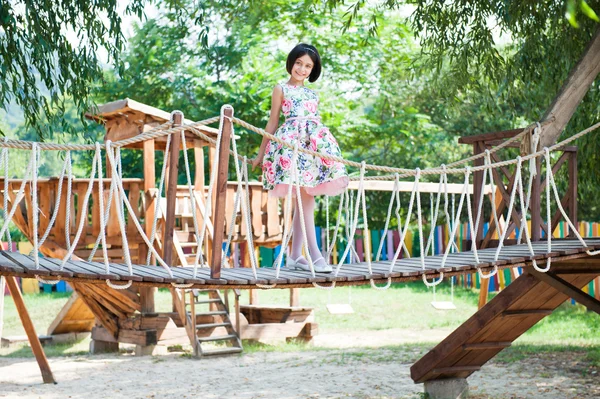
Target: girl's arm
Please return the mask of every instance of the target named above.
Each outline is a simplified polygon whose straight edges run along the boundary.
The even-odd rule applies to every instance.
[[[273,89],[271,105],[270,118],[264,130],[272,135],[276,130],[279,125],[279,117],[281,109],[283,98],[283,91],[282,87],[278,84]],[[257,165],[261,165],[264,157],[267,144],[270,140],[266,137],[263,137],[257,157],[251,162],[254,169]]]

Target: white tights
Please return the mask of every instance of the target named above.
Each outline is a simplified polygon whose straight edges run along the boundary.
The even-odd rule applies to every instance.
[[[314,219],[315,203],[315,198],[307,193],[302,188],[301,192],[301,196],[303,211],[303,215],[299,215],[299,207],[297,201],[294,202],[295,208],[293,220],[292,241],[290,257],[295,260],[301,257],[302,253],[303,240],[303,236],[300,217],[303,217],[305,225],[309,251],[312,261],[316,264],[320,266],[325,264],[325,260],[323,259],[317,243]]]

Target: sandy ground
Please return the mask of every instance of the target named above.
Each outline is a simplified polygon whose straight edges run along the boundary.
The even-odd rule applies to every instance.
[[[330,348],[324,350],[286,353],[262,352],[198,361],[175,354],[157,357],[136,357],[128,355],[82,356],[49,359],[58,385],[43,385],[35,360],[0,358],[0,398],[283,398],[422,398],[423,385],[415,385],[410,378],[410,366],[421,354],[420,348],[396,350],[356,347],[360,346],[377,346],[401,343],[410,335],[407,331],[388,330],[376,332],[361,340],[351,334],[321,335],[316,345]],[[490,363],[469,378],[472,398],[537,398],[552,399],[581,398],[600,398],[600,375],[581,361],[582,353],[550,353],[510,364]],[[440,331],[442,337],[448,332]]]

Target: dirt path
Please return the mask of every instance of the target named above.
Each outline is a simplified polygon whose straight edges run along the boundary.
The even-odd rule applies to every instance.
[[[33,359],[16,359],[0,358],[0,398],[199,398],[412,398],[421,398],[422,386],[414,384],[410,378],[410,364],[422,355],[423,349],[406,347],[396,349],[356,348],[337,348],[300,352],[273,353],[257,352],[241,356],[197,361],[175,354],[166,356],[137,358],[129,355],[89,356],[49,359],[58,385],[42,385],[37,365]],[[581,360],[584,354],[567,352],[538,355],[515,363],[490,363],[469,379],[473,399],[500,398],[588,399],[600,397],[600,378],[597,370],[590,369]],[[339,336],[322,335],[320,341],[341,343],[346,341]],[[388,332],[374,332],[373,337],[397,336]],[[351,335],[345,335],[349,341],[353,342]]]

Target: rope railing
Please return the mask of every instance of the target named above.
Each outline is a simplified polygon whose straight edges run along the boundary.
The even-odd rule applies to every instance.
[[[224,116],[223,107],[220,116],[186,125],[172,127],[171,121],[135,137],[119,141],[90,145],[69,145],[8,140],[0,141],[0,167],[4,167],[4,222],[0,230],[0,237],[6,236],[10,243],[8,224],[14,216],[26,194],[26,184],[30,183],[33,250],[31,254],[35,263],[36,271],[40,269],[38,254],[56,223],[59,206],[62,200],[66,201],[67,215],[65,238],[66,252],[58,271],[62,271],[80,244],[87,217],[81,217],[73,238],[70,225],[73,176],[71,151],[90,150],[94,152],[87,188],[80,206],[86,211],[94,186],[98,191],[99,231],[88,259],[90,262],[101,245],[106,275],[110,274],[111,266],[106,235],[111,212],[115,212],[119,226],[124,262],[131,277],[134,265],[130,256],[126,225],[126,219],[135,225],[135,230],[148,249],[145,265],[150,265],[152,256],[173,279],[171,265],[167,265],[155,247],[158,215],[163,211],[160,204],[166,172],[166,158],[163,162],[153,220],[146,220],[152,227],[148,237],[125,192],[121,148],[146,140],[167,136],[166,147],[168,152],[172,134],[180,134],[183,143],[185,172],[197,250],[195,255],[193,279],[197,277],[197,268],[206,266],[205,234],[210,216],[210,204],[218,170],[218,156],[213,161],[207,198],[205,202],[201,228],[195,210],[201,206],[194,194],[184,133],[189,132],[215,146],[218,154],[221,145],[226,145],[234,159],[237,188],[233,208],[234,215],[240,211],[245,219],[246,235],[249,245],[253,246],[248,166],[250,162],[246,156],[239,154],[235,138],[229,143],[220,143],[224,122],[234,123],[268,138],[293,150],[292,164],[297,161],[299,152],[359,168],[358,189],[355,196],[348,190],[341,195],[335,229],[331,241],[327,230],[326,254],[329,259],[338,236],[345,234],[346,244],[331,274],[337,278],[347,259],[358,259],[354,243],[360,218],[364,229],[368,230],[368,210],[364,183],[370,179],[384,179],[390,176],[367,176],[367,171],[393,173],[394,184],[385,221],[384,233],[376,251],[367,243],[366,271],[373,276],[372,260],[379,261],[384,243],[383,238],[391,227],[392,214],[395,215],[400,241],[393,254],[387,274],[392,273],[400,256],[411,257],[405,243],[413,219],[417,224],[419,259],[424,283],[430,287],[437,285],[444,279],[444,269],[450,251],[456,249],[457,232],[465,206],[471,237],[475,237],[484,216],[484,192],[480,191],[477,209],[473,209],[469,189],[473,172],[482,172],[482,186],[488,178],[494,194],[495,188],[492,170],[514,164],[516,169],[507,212],[509,218],[519,202],[520,206],[520,237],[524,237],[530,254],[535,255],[527,220],[527,211],[530,205],[532,173],[525,193],[522,172],[523,163],[529,161],[535,168],[535,158],[544,157],[546,165],[547,250],[551,253],[551,201],[553,197],[562,215],[580,242],[585,246],[585,242],[562,207],[550,161],[550,153],[599,128],[598,123],[554,145],[538,151],[535,138],[530,154],[492,163],[491,154],[509,145],[532,131],[539,137],[540,124],[532,124],[516,136],[481,154],[435,168],[419,169],[397,168],[351,161],[304,149],[280,139],[238,118]],[[40,209],[37,189],[40,153],[45,150],[66,151],[65,158],[58,181],[58,190],[51,217],[40,239],[38,229]],[[433,246],[433,231],[437,225],[442,200],[445,225],[450,232],[440,267],[430,274],[425,258]],[[292,235],[291,205],[295,195],[300,214],[303,210],[299,173],[292,173],[292,180],[288,186],[287,199],[283,217],[282,244],[286,247]],[[8,170],[10,149],[31,150],[30,159],[16,195],[11,187]],[[426,238],[419,183],[423,176],[440,174],[437,194],[430,197],[431,204],[430,231]],[[449,174],[461,174],[465,177],[457,208],[452,197],[452,213],[449,212],[448,179]],[[399,182],[402,177],[413,177],[414,182],[405,217],[400,217],[401,208]],[[501,229],[499,215],[492,203],[493,221],[498,228],[499,243],[493,258],[497,261],[508,234],[508,228]],[[316,270],[309,250],[306,226],[300,217],[301,234],[311,277],[316,277]],[[217,137],[213,138],[203,132],[200,127],[220,120]],[[232,243],[233,224],[236,219],[232,216],[221,264],[225,264],[226,254]],[[260,265],[254,251],[250,251],[250,264],[254,278],[258,279],[257,271]],[[110,184],[105,204],[103,167],[110,171]],[[283,260],[283,250],[274,263],[275,280],[279,278]],[[481,267],[476,266],[481,278],[490,278],[499,271],[496,262],[490,272],[485,274]],[[114,289],[127,289],[134,281],[129,279],[125,284],[116,284],[108,278],[105,282]],[[473,260],[477,265],[481,264],[476,240],[472,239]],[[374,289],[388,289],[392,280],[389,276],[384,286],[377,286],[373,277],[369,279]],[[542,269],[532,257],[533,267],[540,271],[549,271],[551,260]],[[481,158],[484,165],[456,167]],[[334,280],[329,286],[312,283],[317,288],[332,289],[336,285]],[[67,184],[67,198],[60,197],[65,179]],[[192,286],[172,283],[175,288],[188,288]],[[276,285],[258,285],[258,288],[272,288]],[[36,276],[41,282],[54,283],[58,281],[49,281]]]

